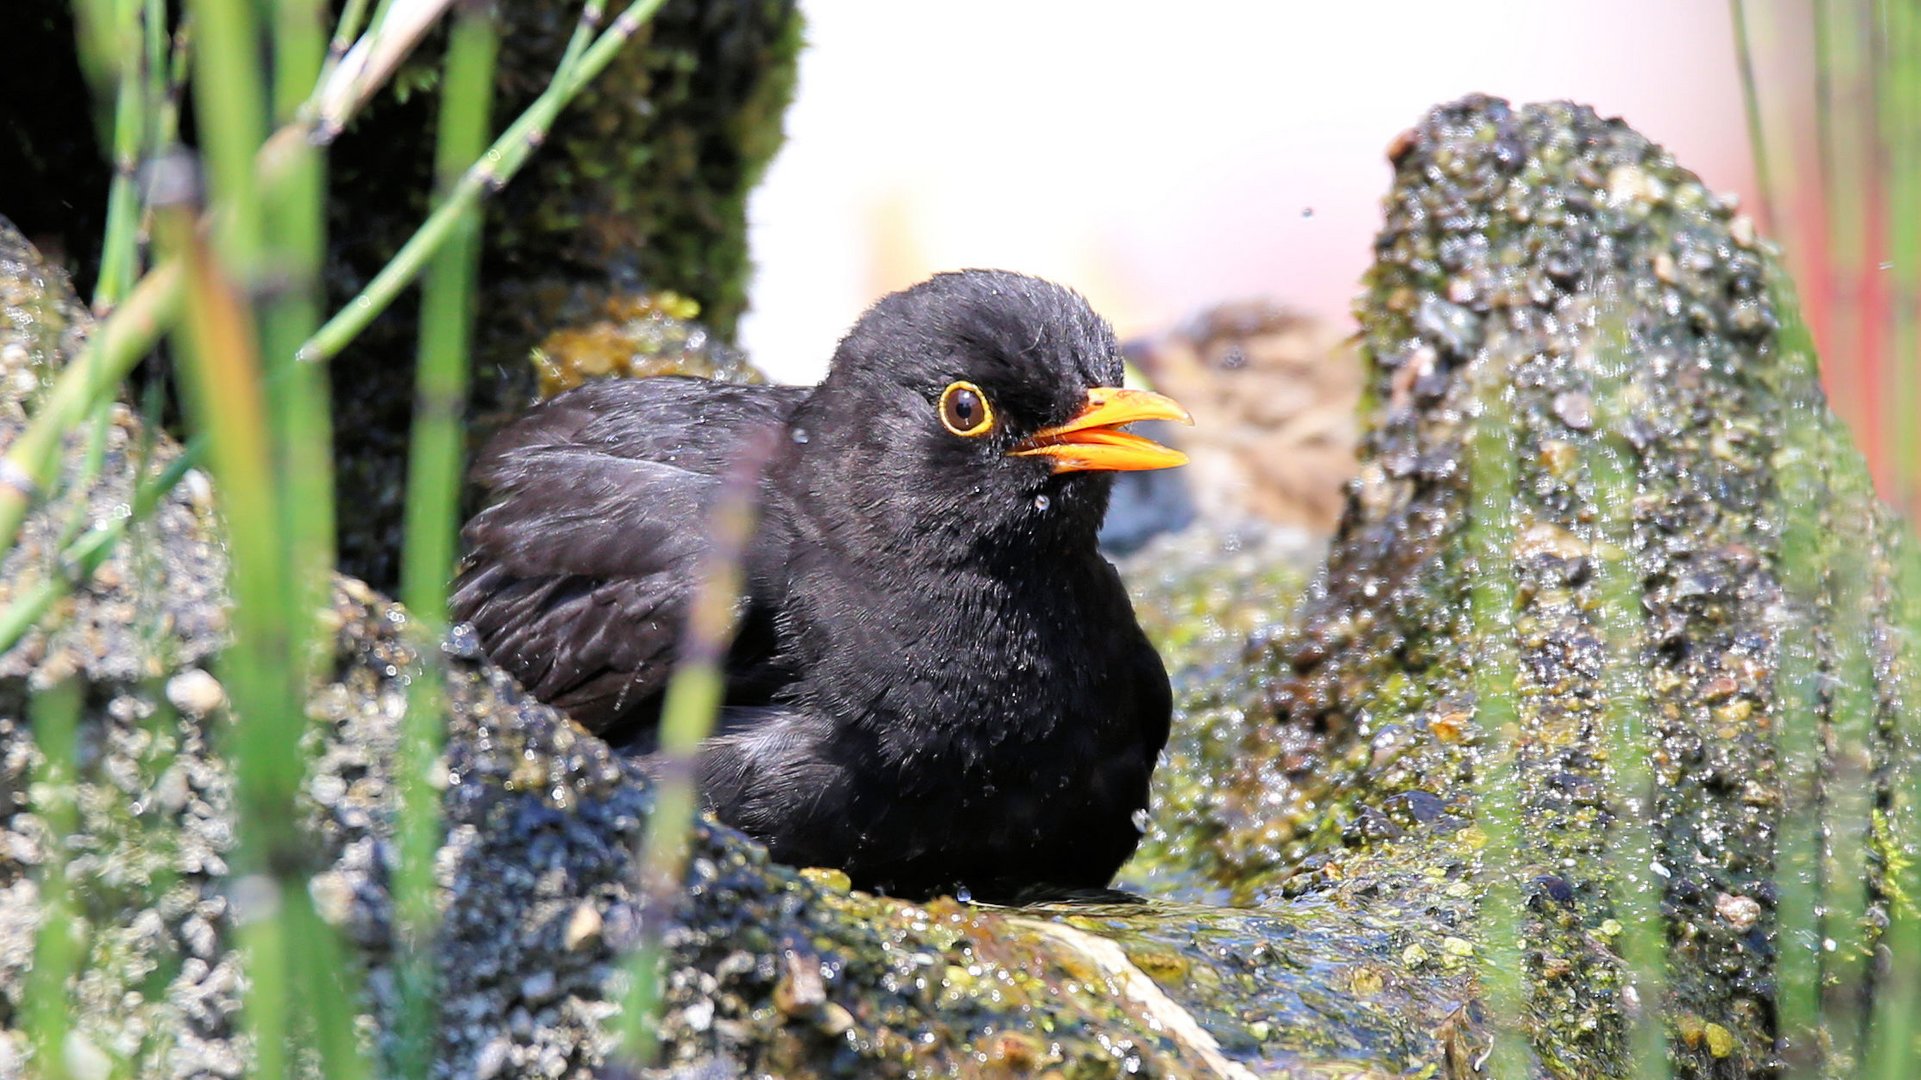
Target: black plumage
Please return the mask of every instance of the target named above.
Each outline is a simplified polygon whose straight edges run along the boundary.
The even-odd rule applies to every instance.
[[[727,658],[726,707],[697,764],[704,798],[720,819],[762,840],[783,862],[844,868],[858,885],[912,895],[965,886],[979,896],[1007,895],[1028,886],[1103,887],[1138,842],[1151,772],[1166,738],[1171,701],[1164,667],[1138,627],[1120,579],[1094,546],[1114,471],[1180,464],[1179,454],[1115,429],[1129,420],[1185,416],[1166,398],[1118,388],[1122,366],[1111,329],[1074,292],[1005,271],[941,275],[876,303],[842,341],[818,388],[735,386],[677,377],[596,382],[558,396],[499,433],[474,470],[493,500],[464,530],[471,552],[455,589],[455,617],[472,623],[486,652],[530,691],[614,742],[649,749],[720,479],[750,440],[776,432],[775,449],[758,482],[760,524],[748,551],[741,631]]]

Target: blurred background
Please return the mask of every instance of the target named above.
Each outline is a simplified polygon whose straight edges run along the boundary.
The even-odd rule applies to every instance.
[[[1914,507],[1916,387],[1914,271],[1899,264],[1921,241],[1898,186],[1914,177],[1915,105],[1900,106],[1913,65],[1890,61],[1875,4],[1850,0],[1651,0],[1542,4],[1510,0],[1349,5],[1195,0],[1176,19],[1160,4],[983,0],[965,5],[904,5],[875,0],[823,0],[807,5],[808,39],[785,145],[751,204],[752,252],[758,268],[741,342],[779,380],[812,381],[823,369],[839,334],[872,299],[945,268],[995,265],[1058,279],[1086,293],[1126,339],[1215,332],[1192,319],[1215,303],[1258,299],[1323,322],[1337,340],[1352,330],[1348,308],[1367,263],[1389,174],[1384,148],[1431,105],[1479,91],[1518,101],[1570,98],[1631,123],[1744,208],[1780,244],[1798,283],[1836,410],[1852,425],[1885,493]]]
[[[809,35],[785,145],[751,204],[752,248],[758,268],[742,343],[780,379],[815,379],[843,330],[872,299],[941,269],[995,265],[1057,279],[1084,291],[1126,337],[1162,329],[1214,302],[1264,296],[1342,324],[1365,266],[1389,179],[1385,146],[1433,105],[1477,90],[1519,102],[1568,97],[1625,119],[1667,147],[1714,190],[1755,197],[1729,4],[1716,0],[1538,4],[1520,0],[1324,4],[1197,0],[1175,17],[1164,4],[987,0],[961,5],[896,4],[881,0],[826,0],[805,5]]]

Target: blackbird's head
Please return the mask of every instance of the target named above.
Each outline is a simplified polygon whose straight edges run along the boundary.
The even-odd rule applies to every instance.
[[[972,270],[943,274],[878,301],[842,340],[827,377],[796,421],[796,439],[836,463],[829,479],[842,498],[898,519],[891,526],[915,531],[950,528],[985,537],[1097,530],[1105,510],[1113,472],[1165,468],[1185,463],[1184,454],[1120,429],[1135,420],[1166,419],[1191,422],[1185,409],[1159,394],[1122,388],[1123,365],[1112,328],[1077,293],[1046,281],[1005,271]]]

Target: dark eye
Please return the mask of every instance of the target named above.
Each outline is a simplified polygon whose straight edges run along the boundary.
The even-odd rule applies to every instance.
[[[981,389],[972,383],[962,381],[950,384],[943,392],[940,402],[940,413],[943,424],[951,432],[959,436],[974,437],[984,435],[992,429],[994,422],[993,411]]]

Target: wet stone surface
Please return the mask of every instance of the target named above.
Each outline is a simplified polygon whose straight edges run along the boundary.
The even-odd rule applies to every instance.
[[[1776,1066],[1776,832],[1832,830],[1829,903],[1844,955],[1871,948],[1886,917],[1890,885],[1870,860],[1838,850],[1866,843],[1875,799],[1910,813],[1899,779],[1911,763],[1895,702],[1913,664],[1899,649],[1893,581],[1908,540],[1863,493],[1860,461],[1820,397],[1811,356],[1776,297],[1774,272],[1748,221],[1630,127],[1563,103],[1522,108],[1474,97],[1436,111],[1393,150],[1397,174],[1359,313],[1371,372],[1361,471],[1327,565],[1294,624],[1272,633],[1251,659],[1271,674],[1261,709],[1238,751],[1215,843],[1226,883],[1283,875],[1282,894],[1305,897],[1407,856],[1509,860],[1530,906],[1523,928],[1537,1050],[1557,1075],[1616,1075],[1623,1067],[1619,901],[1627,874],[1652,875],[1670,935],[1668,1001],[1682,1075],[1752,1075]],[[1520,849],[1495,854],[1474,818],[1476,778],[1494,749],[1512,753]],[[1648,739],[1626,747],[1652,775],[1652,850],[1627,850],[1615,785],[1620,730],[1632,718]],[[1471,593],[1478,567],[1468,527],[1478,514],[1503,524],[1492,539],[1511,575],[1516,609],[1477,621]],[[1512,649],[1514,729],[1483,730],[1474,672]],[[1796,786],[1818,771],[1840,777],[1827,821],[1787,817]],[[1510,467],[1479,470],[1476,420],[1497,403],[1509,426],[1494,436]],[[1807,688],[1850,673],[1863,692],[1851,708]],[[1829,752],[1788,761],[1795,729]],[[1511,490],[1477,490],[1484,472],[1512,475]]]

